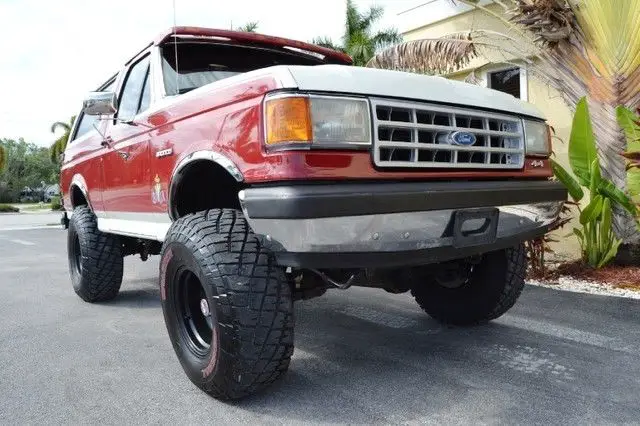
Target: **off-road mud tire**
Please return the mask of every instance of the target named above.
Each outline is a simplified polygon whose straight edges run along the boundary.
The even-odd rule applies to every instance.
[[[195,385],[214,397],[222,400],[239,399],[260,391],[281,377],[287,371],[293,351],[294,323],[291,290],[283,269],[275,264],[273,257],[259,242],[240,211],[229,209],[216,209],[187,215],[174,222],[168,232],[163,245],[160,267],[160,289],[165,323],[176,354],[186,374]],[[187,301],[197,286],[203,299],[207,301],[206,305],[208,329],[202,327],[202,319],[198,320],[197,308],[184,308],[195,304]],[[199,339],[193,339],[195,322],[201,325],[198,329]],[[186,275],[188,284],[184,284],[181,277]],[[180,312],[192,312],[184,317]],[[201,343],[209,340],[208,346]]]
[[[449,288],[439,285],[434,278],[414,282],[411,290],[412,294],[422,309],[433,318],[444,323],[456,325],[472,325],[486,322],[498,318],[509,310],[513,306],[523,290],[525,282],[526,262],[525,250],[523,244],[515,247],[485,254],[479,264],[475,265],[467,282],[458,288]]]
[[[98,230],[96,215],[86,206],[80,206],[75,208],[69,224],[67,245],[70,274],[74,290],[79,297],[89,303],[107,301],[116,297],[120,289],[123,276],[123,264],[122,245],[117,235],[104,233]]]

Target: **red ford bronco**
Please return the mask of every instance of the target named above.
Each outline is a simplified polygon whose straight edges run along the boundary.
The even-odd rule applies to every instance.
[[[512,307],[523,289],[526,261],[522,242],[542,236],[556,220],[567,191],[549,178],[550,131],[543,117],[533,106],[501,92],[436,77],[352,66],[348,55],[294,40],[230,31],[178,26],[160,35],[85,100],[64,153],[61,172],[71,280],[76,294],[89,303],[116,298],[123,278],[123,256],[160,255],[159,287],[166,328],[185,373],[197,386],[219,399],[235,399],[254,393],[280,377],[287,369],[294,349],[293,301],[322,295],[327,289],[366,285],[397,293],[410,292],[423,310],[437,320],[462,326],[495,319]]]

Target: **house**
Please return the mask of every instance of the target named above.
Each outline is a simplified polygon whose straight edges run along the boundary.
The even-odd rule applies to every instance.
[[[469,82],[502,91],[534,104],[546,115],[556,134],[564,143],[554,140],[554,151],[560,164],[568,166],[567,150],[572,118],[572,113],[558,92],[544,81],[544,75],[536,68],[526,63],[527,59],[535,64],[534,48],[530,41],[511,30],[503,20],[509,19],[500,3],[505,4],[509,1],[476,0],[476,4],[485,7],[490,13],[480,10],[456,0],[415,0],[414,5],[407,1],[402,2],[403,10],[399,11],[395,18],[397,27],[406,41],[441,37],[449,34],[472,30],[486,30],[487,40],[474,38],[481,43],[486,41],[488,45],[498,45],[499,49],[487,48],[463,68],[444,77]],[[508,37],[496,37],[498,33]]]

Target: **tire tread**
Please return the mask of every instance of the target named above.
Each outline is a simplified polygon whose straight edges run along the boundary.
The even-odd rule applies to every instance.
[[[412,286],[411,293],[423,311],[440,322],[457,325],[474,325],[488,322],[501,316],[514,306],[522,292],[525,284],[526,268],[526,256],[524,246],[520,245],[497,252],[487,254],[489,264],[483,266],[483,273],[480,277],[472,278],[472,282],[466,285],[486,286],[486,291],[490,293],[481,302],[468,295],[459,294],[467,298],[470,309],[460,309],[461,302],[456,295],[455,290],[449,290],[433,289],[439,285],[432,281],[425,283],[416,283]]]
[[[121,286],[123,274],[123,262],[122,249],[119,238],[117,236],[99,231],[94,213],[87,206],[80,206],[75,208],[71,219],[81,240],[81,245],[84,250],[83,255],[83,261],[82,282],[76,293],[84,300],[91,303],[111,300],[117,296]]]
[[[265,256],[263,248],[239,211],[230,209],[216,209],[191,214],[177,220],[169,230],[163,250],[173,241],[185,244],[195,255],[206,273],[215,275],[217,301],[223,309],[229,308],[233,322],[220,325],[231,330],[237,346],[233,364],[228,370],[223,385],[219,386],[211,382],[202,389],[220,399],[237,399],[256,392],[268,386],[279,378],[288,368],[293,351],[293,314],[291,293],[282,269],[274,266],[272,256]],[[259,301],[259,306],[255,306],[254,301]],[[237,374],[244,376],[237,380]]]

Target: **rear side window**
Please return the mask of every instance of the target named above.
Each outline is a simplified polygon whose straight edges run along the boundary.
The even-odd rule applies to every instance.
[[[119,103],[118,114],[118,118],[125,120],[132,120],[138,113],[144,111],[141,109],[143,98],[143,92],[149,71],[149,56],[147,56],[131,67],[128,74],[123,87]],[[148,108],[148,94],[145,102]]]

